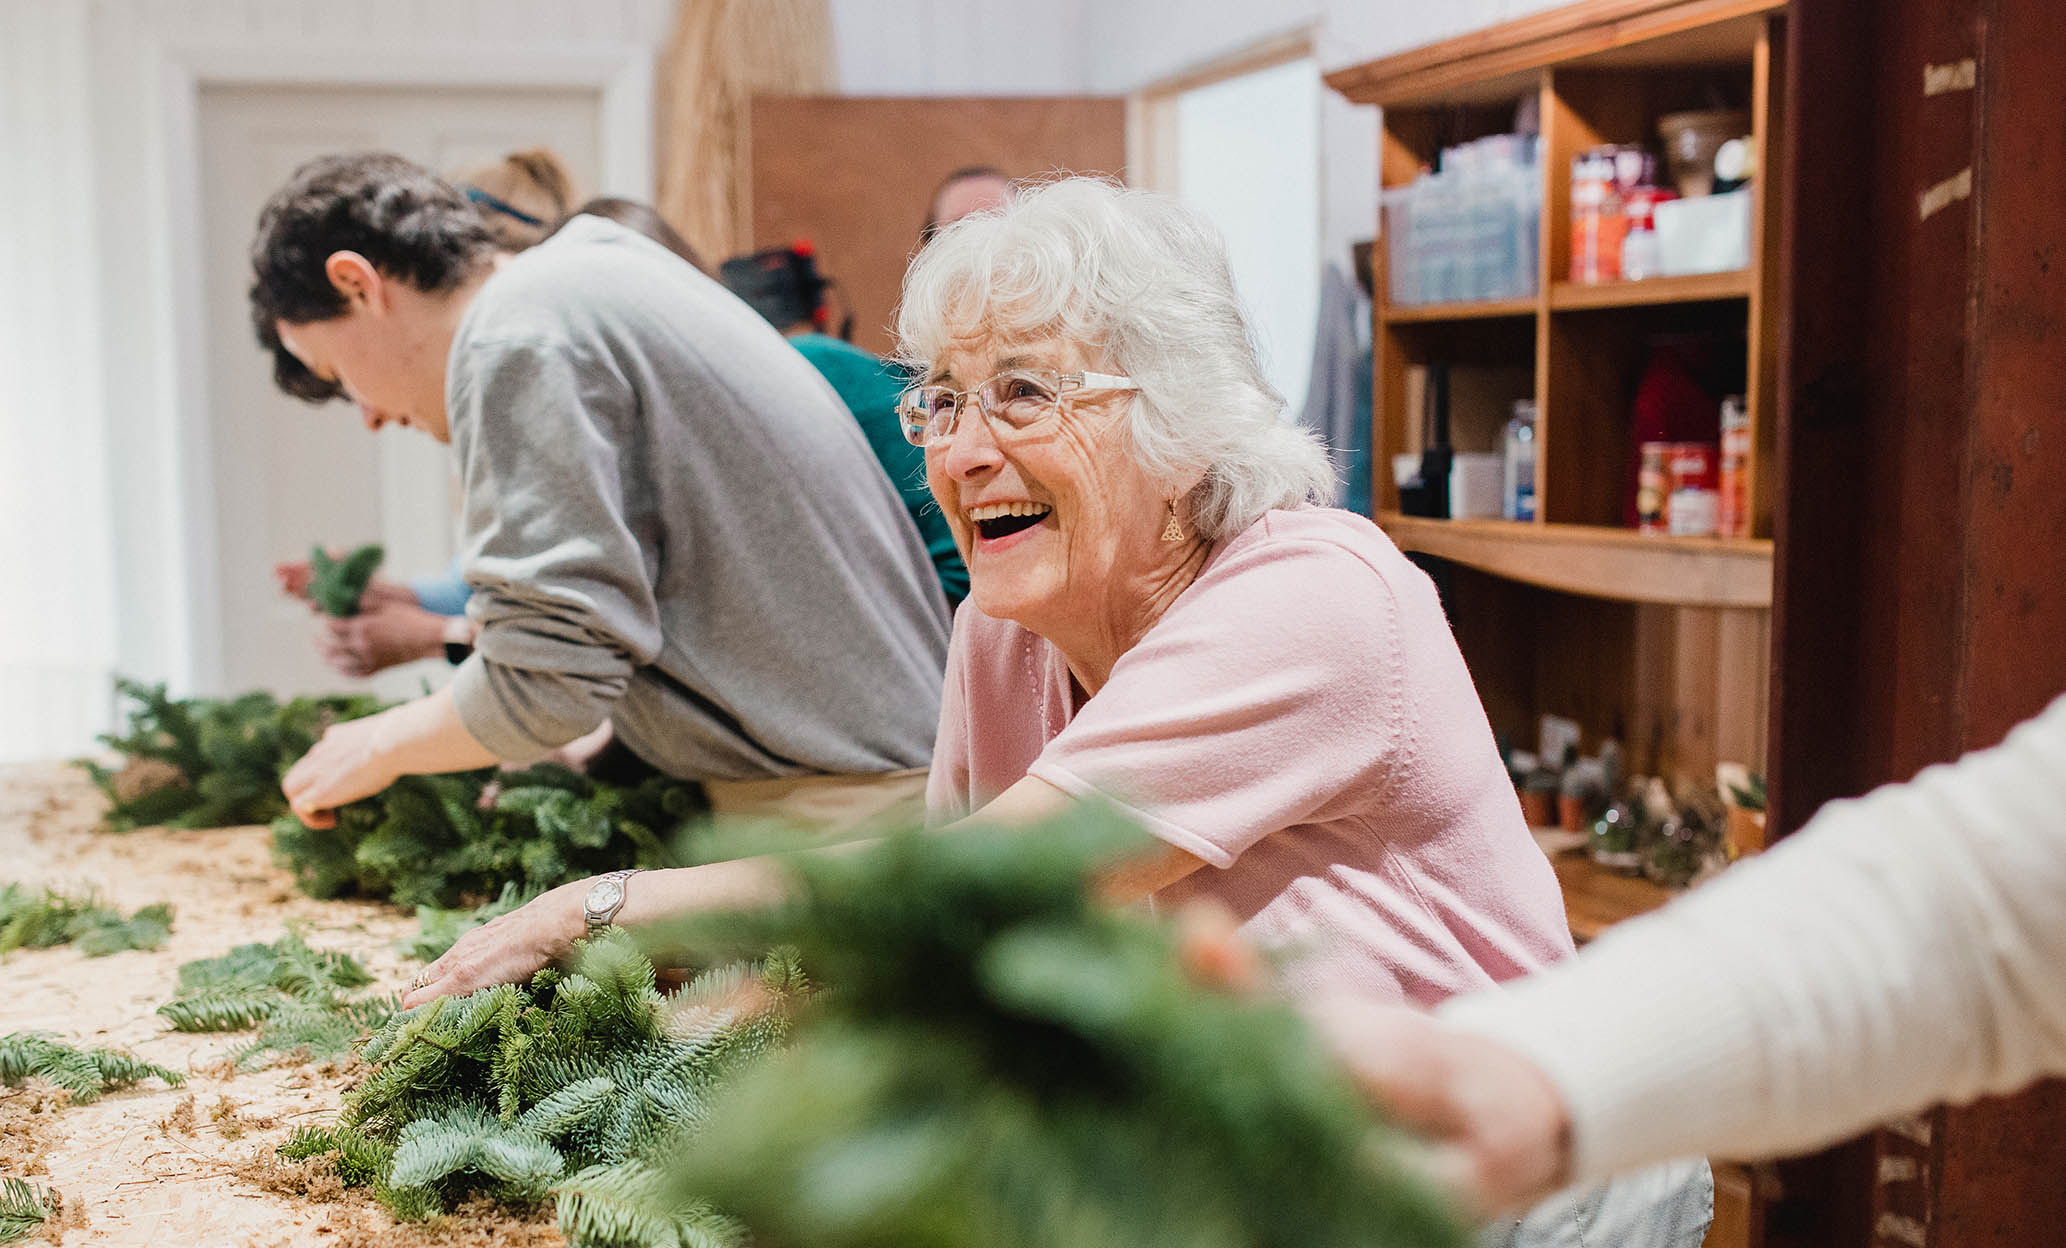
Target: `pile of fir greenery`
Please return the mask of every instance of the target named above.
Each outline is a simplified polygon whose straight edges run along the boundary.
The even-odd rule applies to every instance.
[[[684,1137],[701,1125],[718,1085],[780,1044],[789,1030],[789,1009],[807,990],[793,955],[784,953],[708,972],[669,999],[657,992],[652,964],[626,937],[616,935],[588,943],[572,971],[544,970],[526,986],[507,985],[435,1001],[390,1020],[362,1048],[374,1070],[348,1097],[336,1126],[300,1129],[279,1151],[288,1160],[328,1157],[347,1186],[371,1186],[380,1202],[404,1219],[431,1217],[470,1195],[484,1194],[512,1204],[556,1198],[561,1228],[575,1248],[711,1248],[738,1243],[734,1224],[695,1197],[668,1199],[664,1169]]]
[[[1402,1163],[1400,1148],[1287,1007],[1232,999],[1198,986],[1182,971],[1166,930],[1098,902],[1086,886],[1091,873],[1146,844],[1139,832],[1089,810],[1031,830],[900,835],[860,853],[799,856],[795,900],[781,909],[690,924],[666,938],[716,950],[792,945],[825,991],[788,1049],[741,1076],[684,1148],[659,1193],[668,1201],[706,1200],[743,1222],[757,1248],[1044,1248],[1095,1244],[1105,1248],[1309,1248],[1461,1245],[1465,1240],[1443,1205]]]
[[[339,559],[334,559],[318,544],[312,548],[309,562],[311,575],[307,590],[308,597],[317,607],[332,617],[343,618],[357,615],[365,591],[384,558],[384,548],[376,543],[358,547]]]
[[[294,873],[302,890],[320,899],[351,895],[416,906],[451,907],[484,903],[512,883],[520,892],[535,892],[575,879],[622,867],[684,865],[702,860],[711,849],[697,839],[706,805],[698,785],[661,776],[616,786],[549,764],[514,773],[487,769],[443,775],[405,777],[381,793],[342,807],[335,828],[311,829],[287,812],[280,779],[331,723],[377,712],[381,705],[367,697],[298,698],[283,704],[260,692],[228,700],[171,698],[159,687],[119,680],[118,689],[134,701],[125,733],[101,738],[127,760],[119,770],[84,764],[111,800],[107,823],[122,830],[140,826],[207,827],[272,822],[275,856]]]
[[[288,810],[279,784],[287,769],[313,745],[331,723],[367,715],[381,709],[376,699],[359,696],[299,697],[283,704],[259,691],[228,700],[171,698],[164,687],[117,679],[117,691],[132,701],[125,732],[101,736],[102,743],[125,757],[124,766],[113,770],[89,761],[83,765],[111,802],[105,821],[117,831],[149,826],[196,828],[268,823]]]
[[[99,957],[130,949],[154,950],[162,946],[172,927],[172,909],[164,903],[144,907],[125,919],[118,910],[102,905],[92,894],[73,895],[49,888],[36,889],[12,883],[0,888],[0,956],[19,948],[46,948],[69,943],[88,956]]]
[[[29,1031],[0,1035],[0,1085],[17,1086],[27,1078],[43,1078],[69,1093],[73,1104],[85,1104],[96,1100],[106,1091],[129,1087],[147,1078],[157,1078],[171,1088],[184,1084],[183,1074],[136,1058],[125,1052],[108,1049],[81,1049],[66,1044],[47,1032]]]
[[[249,1067],[270,1054],[299,1052],[318,1057],[342,1053],[393,1016],[395,1004],[390,996],[356,997],[351,993],[372,983],[374,978],[350,955],[312,950],[297,932],[290,931],[273,944],[252,943],[236,947],[220,957],[187,962],[178,969],[177,996],[156,1011],[181,1032],[259,1031],[255,1040],[233,1056],[238,1067]]]
[[[605,784],[550,764],[518,772],[484,771],[403,777],[381,793],[338,809],[335,827],[315,830],[289,814],[273,823],[274,857],[294,872],[301,890],[315,897],[362,896],[410,906],[452,907],[496,897],[505,886],[533,892],[620,867],[686,865],[696,860],[690,835],[706,808],[699,786],[657,775],[629,788]]]

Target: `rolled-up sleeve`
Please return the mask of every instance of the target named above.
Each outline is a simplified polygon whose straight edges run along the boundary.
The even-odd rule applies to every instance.
[[[461,721],[480,744],[510,762],[532,762],[606,721],[637,669],[654,660],[662,641],[653,585],[656,553],[642,548],[627,512],[626,461],[639,444],[633,391],[606,361],[592,360],[563,342],[529,340],[468,344],[464,360],[456,358],[449,402],[466,501],[468,612],[478,625],[475,652],[458,670],[453,687]]]

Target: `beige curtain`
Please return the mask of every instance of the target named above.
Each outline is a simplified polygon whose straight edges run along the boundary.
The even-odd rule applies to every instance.
[[[660,61],[657,208],[711,265],[746,248],[750,239],[746,152],[750,100],[754,94],[806,94],[832,91],[835,77],[827,0],[679,0],[675,29]]]

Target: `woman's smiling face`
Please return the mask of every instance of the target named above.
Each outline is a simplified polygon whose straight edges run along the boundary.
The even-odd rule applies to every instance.
[[[950,438],[926,448],[927,479],[970,569],[972,602],[987,615],[1012,620],[1051,638],[1111,609],[1166,559],[1159,542],[1168,500],[1134,456],[1124,416],[1133,393],[1101,390],[1063,398],[1060,411],[1022,431],[984,418],[971,395]],[[1108,363],[1079,344],[1051,338],[1031,341],[962,340],[936,360],[927,382],[969,390],[1008,370],[1111,371]]]

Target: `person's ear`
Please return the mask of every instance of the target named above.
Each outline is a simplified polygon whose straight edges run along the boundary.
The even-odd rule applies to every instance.
[[[333,287],[348,304],[362,304],[376,309],[384,305],[384,278],[367,259],[357,252],[346,250],[332,253],[325,261],[324,272]]]

